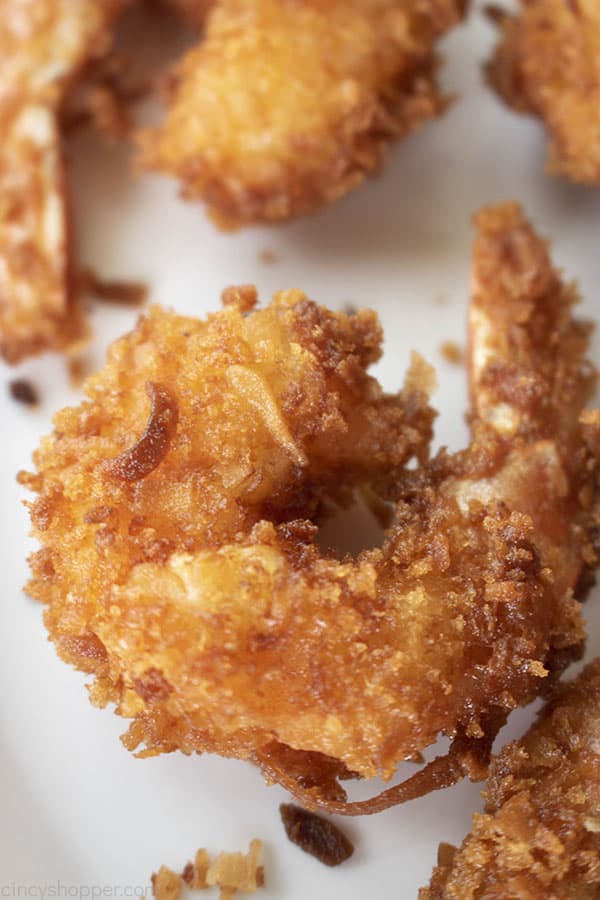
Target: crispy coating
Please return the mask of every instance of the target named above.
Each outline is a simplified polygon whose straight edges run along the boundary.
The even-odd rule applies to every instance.
[[[500,16],[501,42],[488,69],[489,79],[506,101],[517,110],[535,114],[542,119],[549,133],[549,172],[567,176],[576,182],[600,183],[600,6],[596,0],[521,0],[521,10],[518,16]]]
[[[440,863],[434,872],[430,886],[420,891],[420,900],[567,900],[593,900],[600,895],[600,660],[596,660],[574,681],[564,684],[540,714],[538,720],[522,740],[509,743],[492,762],[486,795],[486,814],[474,816],[473,829],[458,851],[448,845],[440,846]]]
[[[70,0],[1,0],[0,5],[0,121],[2,136],[0,159],[0,352],[11,364],[46,349],[63,349],[85,334],[86,329],[74,296],[71,268],[72,240],[58,118],[64,97],[85,62],[106,49],[107,29],[124,0],[96,0],[87,3]]]
[[[513,204],[479,215],[471,315],[472,444],[461,453],[425,460],[432,416],[426,401],[430,372],[417,360],[400,395],[386,396],[364,370],[378,355],[381,335],[374,314],[363,311],[354,316],[330,313],[294,291],[282,293],[264,310],[252,311],[249,289],[228,292],[226,309],[201,322],[155,309],[111,349],[107,366],[87,383],[87,399],[79,408],[63,410],[35,456],[38,473],[21,477],[39,495],[31,509],[35,535],[43,546],[33,557],[30,593],[46,603],[45,622],[62,658],[95,676],[91,699],[133,719],[125,744],[146,753],[208,751],[251,759],[307,802],[355,814],[381,807],[345,803],[336,775],[392,776],[398,761],[412,756],[444,733],[485,748],[512,708],[534,696],[579,651],[584,638],[579,605],[572,593],[595,564],[598,415],[578,421],[595,379],[584,357],[589,329],[570,317],[575,294],[551,267],[546,249]],[[344,503],[355,488],[396,500],[395,520],[382,547],[339,561],[318,550],[313,523],[325,504]],[[146,385],[161,385],[165,410],[176,397],[178,422],[156,465],[140,479],[119,478],[114,462],[154,429]],[[454,775],[483,776],[474,751]],[[413,455],[421,462],[415,471],[404,467]]]
[[[424,121],[440,114],[447,105],[435,86],[433,45],[438,38],[461,20],[467,0],[267,0],[216,0],[207,17],[203,41],[183,58],[176,69],[176,85],[164,126],[141,134],[142,163],[180,178],[186,198],[203,198],[216,222],[225,228],[255,222],[274,222],[305,214],[334,202],[379,168],[392,141],[406,135]],[[177,0],[177,5],[185,11],[191,4]]]

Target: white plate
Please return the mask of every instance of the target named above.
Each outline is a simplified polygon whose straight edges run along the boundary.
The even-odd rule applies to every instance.
[[[544,234],[552,238],[556,261],[580,283],[585,300],[581,311],[600,319],[599,192],[543,177],[544,138],[538,124],[507,111],[484,86],[479,68],[492,43],[492,30],[477,9],[468,24],[444,43],[443,84],[462,97],[441,122],[430,125],[396,149],[383,175],[326,212],[283,228],[248,230],[233,236],[218,234],[200,209],[178,201],[174,184],[160,177],[131,178],[126,152],[88,137],[74,142],[76,207],[82,260],[106,276],[147,279],[154,299],[183,312],[201,315],[218,307],[222,286],[255,281],[264,300],[277,288],[297,286],[334,309],[349,303],[375,307],[385,326],[386,353],[376,372],[388,390],[400,386],[411,348],[418,348],[439,371],[437,442],[457,448],[466,442],[464,371],[442,359],[438,347],[448,339],[464,344],[473,211],[487,203],[518,197]],[[411,898],[428,879],[440,841],[461,841],[472,812],[480,809],[479,786],[465,783],[407,806],[345,824],[356,845],[355,857],[337,870],[329,870],[286,841],[277,811],[285,792],[264,786],[260,774],[247,764],[210,757],[187,758],[176,754],[146,761],[135,760],[117,740],[126,723],[88,705],[83,677],[59,662],[45,635],[39,606],[24,596],[28,521],[13,474],[26,465],[54,410],[79,398],[69,386],[63,359],[46,357],[13,370],[2,368],[0,412],[4,430],[1,483],[3,586],[0,608],[0,769],[3,773],[0,812],[0,897],[85,896],[124,897],[147,893],[149,874],[163,862],[179,869],[200,845],[212,851],[242,849],[256,835],[265,841],[267,881],[263,899],[364,898],[369,888],[382,897]],[[94,311],[95,342],[91,354],[99,366],[108,342],[133,324],[135,312],[98,305]],[[19,373],[32,379],[43,391],[42,407],[34,413],[8,399],[6,383]],[[588,599],[589,657],[600,652],[600,614],[597,593]],[[534,713],[529,710],[515,713],[507,734],[521,734]],[[258,258],[264,248],[276,253],[278,261],[268,266]]]

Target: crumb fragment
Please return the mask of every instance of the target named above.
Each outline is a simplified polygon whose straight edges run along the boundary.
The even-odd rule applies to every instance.
[[[408,757],[406,761],[418,765],[425,765],[425,758],[423,752],[417,751],[412,754]]]
[[[206,874],[206,881],[209,886],[218,885],[221,889],[220,900],[227,900],[234,895],[236,891],[242,891],[246,893],[253,893],[264,884],[264,869],[261,863],[263,845],[260,840],[255,839],[250,842],[248,854],[222,852],[210,865]]]
[[[247,284],[245,285],[231,286],[224,288],[221,294],[221,302],[224,307],[233,306],[237,307],[242,312],[249,312],[254,309],[258,302],[258,292],[254,285]]]
[[[151,877],[153,896],[158,900],[179,900],[181,893],[183,883],[181,877],[163,864],[157,873],[153,873]]]
[[[143,305],[146,301],[148,296],[148,286],[144,282],[138,281],[110,280],[104,279],[91,269],[85,269],[80,276],[80,281],[83,289],[91,294],[98,300],[125,306],[136,307]]]
[[[93,360],[90,356],[84,355],[82,356],[76,356],[68,357],[67,361],[68,375],[70,384],[73,389],[78,390],[82,387],[83,383],[93,370]]]
[[[446,341],[441,344],[439,350],[444,359],[448,362],[455,365],[463,364],[465,356],[464,351],[458,343],[451,341]]]
[[[263,844],[259,839],[253,839],[246,854],[239,852],[222,852],[211,863],[207,850],[202,848],[197,851],[194,862],[188,862],[180,876],[176,876],[180,886],[184,884],[192,890],[205,890],[216,885],[220,890],[220,900],[231,900],[237,892],[252,893],[264,885],[264,868],[261,862],[262,858]],[[160,900],[177,900],[180,894],[154,894]],[[171,876],[175,873],[163,866],[159,871],[158,876],[153,876],[152,884],[164,872]],[[164,883],[170,891],[173,880],[169,880],[165,873]]]
[[[264,264],[268,265],[277,263],[279,259],[278,255],[272,250],[267,247],[259,252],[259,261]]]
[[[12,399],[24,405],[32,407],[39,403],[39,395],[37,389],[28,379],[23,378],[21,379],[15,379],[9,382],[9,392]]]
[[[183,871],[182,877],[188,887],[198,890],[203,890],[207,888],[208,884],[206,878],[210,862],[208,853],[206,849],[202,848],[197,851],[194,862],[188,862]]]
[[[354,850],[354,846],[345,834],[332,822],[293,804],[282,804],[279,809],[286,833],[291,842],[297,844],[300,848],[328,866],[337,866],[352,856]]]

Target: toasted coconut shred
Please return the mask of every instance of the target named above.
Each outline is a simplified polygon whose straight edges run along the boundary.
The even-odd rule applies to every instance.
[[[154,471],[166,456],[177,427],[178,417],[178,406],[176,398],[165,386],[154,382],[147,382],[146,391],[151,401],[151,411],[145,430],[136,443],[117,457],[109,462],[108,466],[112,475],[124,481],[134,482],[142,479]]]
[[[91,268],[87,268],[80,273],[79,279],[82,290],[89,292],[95,300],[135,308],[143,305],[148,297],[148,286],[145,282],[128,280],[112,279],[106,279],[102,277]]]
[[[353,855],[354,847],[352,843],[340,828],[331,821],[293,804],[281,804],[280,812],[286,833],[290,841],[326,865],[332,867],[339,865]]]
[[[17,402],[27,406],[36,406],[39,402],[39,393],[35,386],[27,379],[15,379],[9,382],[9,391],[11,398]]]

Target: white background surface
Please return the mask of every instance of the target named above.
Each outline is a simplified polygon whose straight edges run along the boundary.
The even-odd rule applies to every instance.
[[[323,214],[275,230],[253,229],[231,236],[219,234],[199,209],[179,202],[175,185],[160,177],[132,178],[126,149],[106,146],[94,137],[80,137],[71,145],[81,260],[106,277],[141,278],[149,282],[152,299],[198,316],[217,307],[223,285],[255,281],[264,300],[279,287],[300,287],[317,300],[338,309],[349,303],[374,307],[381,315],[386,334],[385,357],[375,370],[387,390],[399,387],[412,347],[420,350],[439,372],[437,441],[456,449],[466,441],[464,372],[441,358],[439,346],[449,339],[464,345],[472,212],[487,203],[518,197],[541,231],[552,239],[556,261],[581,283],[585,313],[600,320],[600,192],[543,177],[544,137],[538,124],[505,110],[483,84],[479,68],[492,43],[492,30],[476,7],[468,24],[443,43],[442,84],[461,96],[444,119],[427,127],[395,149],[383,175]],[[24,596],[28,522],[14,472],[29,465],[30,455],[58,407],[78,401],[60,358],[46,357],[0,373],[2,564],[0,607],[0,764],[2,791],[0,809],[0,896],[38,896],[54,887],[63,896],[91,896],[92,888],[112,897],[139,892],[162,862],[179,869],[200,845],[212,851],[243,849],[255,835],[265,841],[267,882],[264,899],[364,898],[369,890],[381,897],[411,898],[428,879],[439,841],[461,841],[473,811],[480,809],[479,786],[466,784],[372,818],[348,820],[345,827],[357,846],[354,858],[337,870],[329,870],[286,841],[277,811],[285,792],[264,786],[260,774],[246,764],[209,757],[188,758],[175,754],[147,761],[134,760],[117,740],[127,723],[88,705],[83,677],[59,662],[46,638],[39,606]],[[99,366],[108,342],[133,324],[135,312],[97,305],[91,314],[96,338],[89,357]],[[38,384],[44,401],[34,413],[8,399],[6,385],[19,374]],[[590,631],[588,658],[600,652],[600,597],[595,592],[586,605]],[[533,715],[531,710],[515,713],[505,737],[521,734]],[[267,266],[259,257],[265,248],[277,254],[278,261]],[[358,797],[378,790],[372,785],[355,790]],[[136,19],[129,34],[143,34]]]

